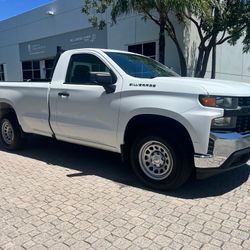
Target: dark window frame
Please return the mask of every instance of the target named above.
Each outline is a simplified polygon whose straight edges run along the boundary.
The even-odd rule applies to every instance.
[[[37,60],[25,61],[22,62],[22,69],[23,79],[24,81],[35,80],[33,81],[41,80],[45,80],[50,79],[51,72],[53,68],[53,63],[55,59],[54,56],[53,58],[49,58]],[[44,61],[45,67],[46,68],[41,69],[41,62]],[[43,73],[42,70],[45,70],[45,78],[41,78],[43,77]],[[47,62],[50,61],[48,67],[46,67],[46,62]],[[28,75],[32,77],[30,77],[28,78]],[[25,77],[26,75],[27,77]],[[50,66],[52,67],[49,67]]]
[[[47,79],[51,79],[52,76],[51,75],[54,65],[55,59],[55,57],[51,58],[48,58],[41,61],[44,61],[45,65],[45,69],[44,67],[45,73],[45,78]]]
[[[134,44],[128,45],[128,52],[130,52],[140,54],[151,58],[155,60],[156,60],[156,43],[155,41],[153,42],[146,42]],[[144,52],[146,51],[146,47],[152,45],[154,46],[152,54]],[[141,49],[138,48],[141,47]]]
[[[41,78],[40,61],[38,60],[34,60],[30,61],[24,61],[22,62],[22,66],[23,80],[26,81],[33,80],[37,80],[41,79]],[[28,75],[26,74],[31,74],[32,77],[30,78],[23,77],[26,75],[24,74]],[[30,67],[25,68],[24,66],[26,63],[26,65],[30,64]],[[39,64],[39,69],[38,67]]]
[[[0,81],[5,81],[5,75],[4,64],[0,64]]]

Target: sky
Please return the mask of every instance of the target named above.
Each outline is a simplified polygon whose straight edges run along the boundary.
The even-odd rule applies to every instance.
[[[0,0],[0,21],[3,20],[4,20],[10,17],[15,16],[22,13],[48,3],[53,2],[53,0]]]

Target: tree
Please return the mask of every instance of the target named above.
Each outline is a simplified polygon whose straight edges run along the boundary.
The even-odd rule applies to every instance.
[[[107,25],[106,20],[99,19],[97,15],[105,13],[111,6],[111,24],[116,23],[117,17],[134,11],[140,14],[146,20],[150,19],[159,26],[159,61],[165,64],[165,31],[169,36],[177,48],[182,76],[187,76],[187,63],[184,52],[176,32],[172,17],[174,15],[180,23],[186,23],[188,20],[196,26],[199,35],[200,41],[198,49],[198,55],[195,72],[195,77],[204,77],[206,72],[209,59],[212,50],[214,51],[213,56],[213,74],[215,74],[216,48],[217,46],[227,42],[233,45],[242,37],[245,36],[243,41],[244,47],[243,51],[246,52],[250,51],[250,32],[249,0],[86,0],[82,11],[90,16],[89,20],[93,26],[101,28]],[[94,9],[93,15],[89,14]]]
[[[176,30],[172,20],[173,13],[179,14],[179,11],[186,6],[189,1],[183,0],[128,0],[86,0],[83,9],[82,8],[83,13],[90,15],[90,11],[94,9],[95,10],[93,14],[89,19],[93,26],[98,27],[102,29],[107,24],[106,20],[100,19],[97,16],[104,13],[111,7],[111,17],[112,23],[116,23],[117,17],[124,14],[127,14],[134,11],[140,14],[145,21],[149,19],[159,26],[159,61],[164,64],[165,62],[165,30],[174,43],[176,47],[178,53],[182,77],[187,75],[187,64],[183,49],[179,40],[177,36]],[[193,0],[193,5],[208,6],[208,5],[206,0]],[[180,22],[184,20],[179,19]]]
[[[216,63],[216,47],[226,42],[234,46],[238,40],[243,37],[243,52],[246,53],[250,51],[250,0],[214,0],[209,3],[209,8],[207,12],[202,11],[191,4],[185,11],[184,8],[180,14],[182,18],[186,18],[192,22],[197,29],[200,39],[200,43],[198,47],[198,56],[195,71],[195,77],[204,77],[206,73],[209,59],[212,50],[213,51],[212,62],[212,73],[211,77],[215,79]]]

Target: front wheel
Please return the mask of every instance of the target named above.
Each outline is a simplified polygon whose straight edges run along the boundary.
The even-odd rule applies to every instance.
[[[133,144],[131,150],[130,155],[130,159],[132,167],[137,176],[141,179],[143,183],[152,188],[157,189],[166,190],[173,189],[177,188],[186,182],[190,176],[192,171],[192,156],[187,152],[191,152],[178,140],[175,140],[170,137],[165,136],[160,134],[158,135],[149,135],[145,134],[138,137]]]
[[[14,115],[5,115],[7,116],[3,116],[0,121],[0,130],[1,128],[0,135],[0,143],[3,147],[4,149],[9,150],[14,150],[18,149],[21,145],[22,139],[21,134],[21,130],[19,126],[18,122]]]

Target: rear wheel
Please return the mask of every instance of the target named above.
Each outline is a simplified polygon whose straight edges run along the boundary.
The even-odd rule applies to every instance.
[[[189,178],[191,174],[193,166],[192,163],[192,155],[190,155],[190,151],[185,147],[185,143],[160,133],[153,135],[148,133],[144,133],[137,138],[133,144],[131,148],[130,157],[131,164],[133,169],[136,174],[143,182],[143,183],[152,188],[164,190],[173,189],[177,188],[186,182]]]
[[[20,148],[22,140],[21,134],[21,130],[19,126],[18,122],[15,116],[10,114],[2,117],[0,121],[0,142],[4,149],[11,150],[15,150],[19,148]]]

